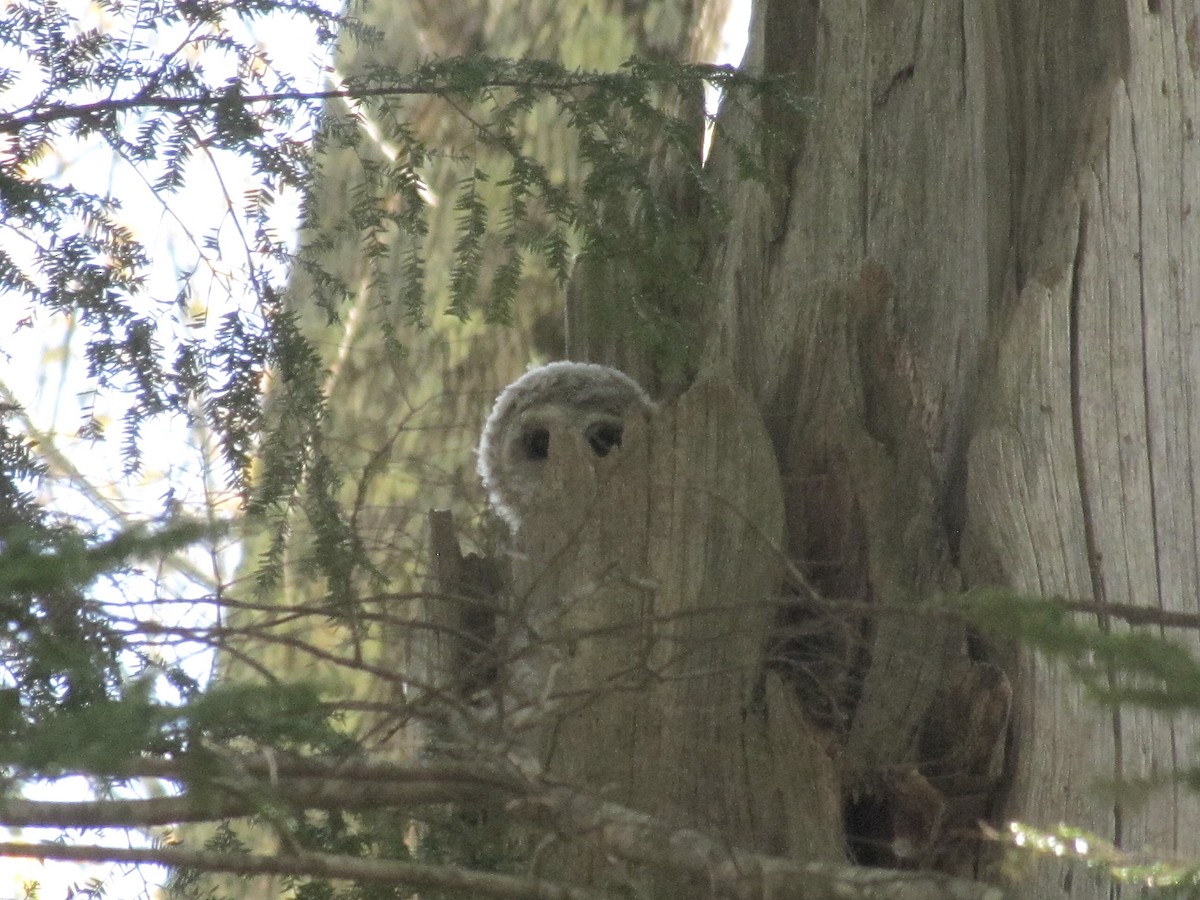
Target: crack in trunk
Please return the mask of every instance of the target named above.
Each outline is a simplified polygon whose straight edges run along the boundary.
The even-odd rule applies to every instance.
[[[1102,558],[1098,548],[1085,459],[1081,378],[1081,347],[1080,330],[1081,294],[1081,273],[1087,238],[1087,206],[1080,202],[1075,250],[1073,254],[1069,295],[1069,340],[1071,411],[1073,440],[1081,503],[1081,517],[1084,534],[1087,563],[1099,627],[1106,634],[1111,633],[1111,619],[1108,612],[1102,570]],[[1122,784],[1124,770],[1121,711],[1119,707],[1112,710],[1112,728],[1114,744],[1114,779],[1116,784]],[[1123,820],[1121,800],[1119,794],[1113,799],[1113,842],[1119,848],[1122,844]],[[1111,664],[1106,675],[1110,688],[1116,688],[1116,674]]]

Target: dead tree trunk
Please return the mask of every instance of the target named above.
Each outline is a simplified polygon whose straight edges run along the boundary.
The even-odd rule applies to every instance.
[[[895,609],[934,592],[996,582],[1029,592],[1195,613],[1199,584],[1194,398],[1200,378],[1192,331],[1200,298],[1200,151],[1193,121],[1200,102],[1200,46],[1196,9],[1182,0],[890,4],[763,0],[756,5],[748,65],[759,73],[794,75],[806,102],[802,118],[767,104],[762,113],[795,139],[791,149],[770,151],[771,182],[753,190],[729,177],[724,189],[735,212],[726,237],[714,250],[719,350],[757,400],[776,448],[783,476],[788,552],[820,583],[853,587],[854,598]],[[1106,711],[1089,703],[1058,666],[1024,652],[1009,668],[1015,687],[1010,792],[999,816],[1041,825],[1078,824],[1127,847],[1200,854],[1200,802],[1170,787],[1136,807],[1099,789],[1101,783],[1181,773],[1195,721]],[[956,627],[905,616],[876,616],[839,776],[850,781],[921,763],[920,743],[946,674],[978,654]],[[1031,896],[1107,897],[1109,889],[1047,865],[1037,870]],[[841,549],[835,560],[813,559],[814,547]]]

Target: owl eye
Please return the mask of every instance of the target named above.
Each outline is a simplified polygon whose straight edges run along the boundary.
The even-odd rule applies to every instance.
[[[526,459],[543,460],[548,458],[550,443],[550,437],[549,430],[543,427],[536,427],[525,430],[521,435],[520,442],[521,449]]]
[[[619,423],[605,422],[595,422],[585,430],[585,438],[597,456],[604,457],[615,447],[620,447],[623,433],[622,427]]]

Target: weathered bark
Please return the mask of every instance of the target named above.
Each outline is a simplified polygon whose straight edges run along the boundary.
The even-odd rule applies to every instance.
[[[791,148],[769,150],[775,180],[752,190],[729,179],[735,217],[715,259],[721,352],[759,401],[783,469],[789,551],[800,561],[816,535],[862,531],[864,597],[893,606],[972,583],[1000,583],[1033,592],[1194,612],[1198,590],[1193,400],[1200,373],[1190,342],[1200,282],[1199,170],[1193,120],[1200,87],[1196,10],[1180,2],[961,4],[828,3],[769,0],[756,6],[748,65],[767,74],[795,73],[809,113],[802,121],[779,117],[796,141]],[[1062,821],[1088,828],[1125,846],[1187,855],[1200,852],[1200,802],[1173,786],[1138,807],[1101,789],[1104,782],[1177,774],[1196,721],[1124,711],[1115,715],[1089,703],[1058,665],[1024,652],[1010,671],[1016,686],[1010,794],[1002,816],[1046,826]],[[919,760],[916,739],[942,675],[966,654],[961,629],[890,615],[876,618],[842,777]],[[1109,886],[1045,865],[1032,877],[1030,895],[1108,896]],[[812,484],[834,480],[847,497],[836,514],[811,507]]]
[[[1132,4],[1116,13],[1120,26],[1089,55],[1126,62],[1118,79],[1105,81],[1086,99],[1091,114],[1102,123],[1063,186],[1059,206],[1041,222],[1052,254],[1017,287],[1013,325],[999,340],[995,410],[970,448],[972,525],[1012,583],[1024,589],[1194,613],[1197,579],[1192,399],[1200,382],[1190,325],[1200,297],[1200,223],[1190,209],[1200,196],[1193,117],[1200,91],[1200,60],[1196,52],[1197,11],[1184,3]],[[1186,856],[1200,853],[1200,803],[1170,780],[1188,766],[1181,753],[1196,731],[1194,716],[1160,717],[1136,710],[1101,716],[1079,700],[1076,689],[1039,659],[1023,661],[1022,744],[1027,755],[1014,784],[1013,813],[1032,821],[1080,821],[1128,848],[1147,846]],[[1098,778],[1121,782],[1167,778],[1167,787],[1141,803],[1095,790]],[[1089,11],[1080,11],[1079,34],[1089,33]],[[1100,612],[1101,628],[1120,628]]]

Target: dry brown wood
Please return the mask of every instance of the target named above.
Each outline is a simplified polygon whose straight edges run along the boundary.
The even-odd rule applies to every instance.
[[[757,71],[794,73],[809,114],[800,128],[780,119],[796,139],[777,162],[787,177],[750,190],[730,179],[723,189],[735,207],[717,258],[721,350],[754,394],[779,448],[785,487],[800,486],[829,459],[848,460],[871,561],[869,588],[897,604],[903,592],[954,579],[1091,602],[1103,627],[1126,627],[1114,613],[1141,606],[1166,624],[1196,615],[1200,584],[1197,484],[1195,310],[1200,307],[1200,155],[1192,110],[1200,107],[1200,67],[1195,64],[1196,11],[1185,0],[968,4],[805,4],[768,0],[757,4],[749,62]],[[1002,815],[1041,824],[1068,821],[1128,846],[1154,845],[1169,853],[1200,854],[1200,802],[1189,793],[1168,788],[1140,805],[1101,789],[1104,782],[1178,775],[1196,718],[1099,710],[1057,664],[1023,653],[1009,670],[1015,681],[1014,780]],[[904,640],[919,654],[928,647],[917,630],[875,634],[867,683],[907,679],[891,702],[925,703],[923,681],[901,664]],[[861,727],[865,753],[904,755],[906,712],[881,705]],[[1038,865],[1026,889],[1038,897],[1061,891],[1066,872],[1053,862]],[[1072,897],[1107,897],[1104,879],[1078,876]],[[788,495],[789,515],[804,504]],[[789,520],[789,541],[803,532]]]

